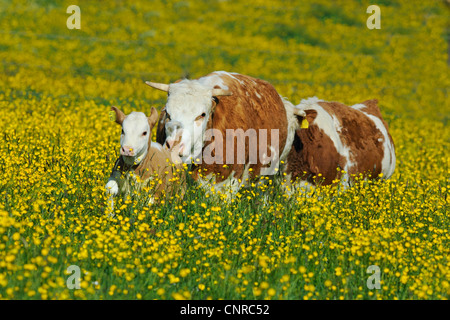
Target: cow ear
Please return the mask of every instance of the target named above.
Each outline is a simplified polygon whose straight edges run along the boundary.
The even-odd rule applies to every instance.
[[[122,125],[123,122],[126,117],[126,115],[120,110],[116,107],[115,106],[111,107],[111,110],[115,112],[115,122],[120,125]]]
[[[212,91],[212,95],[213,97],[222,96],[230,96],[234,94],[231,91],[219,88],[214,88]]]
[[[305,110],[306,115],[306,119],[307,119],[309,123],[312,123],[315,119],[317,116],[317,111],[315,110],[311,109],[309,110]]]
[[[148,118],[148,122],[150,127],[150,131],[152,129],[158,120],[158,114],[157,110],[153,107],[151,109],[151,114]]]
[[[159,144],[163,145],[165,144],[166,136],[165,127],[166,121],[166,117],[167,119],[165,108],[163,108],[160,113],[160,117],[159,117],[157,126],[156,135],[156,142],[161,143]]]
[[[308,110],[299,109],[295,108],[294,110],[294,114],[296,115],[298,119],[300,124],[300,128],[305,129],[309,128],[309,124],[313,122],[317,115],[317,111],[312,109]]]

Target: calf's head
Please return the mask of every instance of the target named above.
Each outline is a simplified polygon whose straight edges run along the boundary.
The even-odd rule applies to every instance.
[[[115,122],[121,126],[122,130],[120,138],[120,153],[124,160],[129,165],[138,164],[146,156],[148,149],[149,141],[151,141],[151,131],[158,118],[158,113],[155,108],[152,107],[150,116],[148,118],[143,112],[131,112],[130,114],[126,115],[116,107],[112,107],[111,110],[115,112]]]
[[[165,127],[166,135],[165,145],[169,150],[178,154],[185,163],[189,163],[199,157],[205,142],[205,132],[213,110],[218,101],[218,96],[227,96],[233,94],[229,91],[221,88],[213,87],[198,80],[189,80],[185,79],[171,84],[170,85],[150,82],[146,82],[149,86],[169,93],[165,108],[166,114],[166,123]]]

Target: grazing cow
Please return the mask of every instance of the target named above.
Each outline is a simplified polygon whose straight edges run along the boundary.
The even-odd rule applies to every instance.
[[[157,140],[173,152],[177,153],[185,163],[193,163],[193,178],[207,186],[214,182],[216,190],[228,190],[227,195],[231,195],[258,176],[276,174],[280,163],[286,159],[291,147],[297,123],[292,104],[280,96],[272,85],[265,81],[241,74],[216,71],[195,80],[179,80],[171,85],[149,82],[145,82],[150,86],[168,93],[167,103],[160,118]]]
[[[338,102],[326,102],[315,97],[301,101],[294,111],[299,119],[299,127],[296,131],[292,147],[287,159],[286,173],[290,181],[297,181],[294,185],[298,186],[315,184],[330,185],[337,179],[347,185],[352,181],[354,176],[362,174],[366,178],[376,178],[381,177],[385,179],[391,177],[395,169],[396,160],[393,140],[388,131],[388,127],[381,114],[377,104],[377,100],[368,100],[352,106],[347,106]]]
[[[181,160],[177,163],[173,163],[171,154],[158,143],[152,142],[151,135],[152,130],[158,119],[158,113],[155,108],[152,108],[150,118],[141,112],[131,112],[128,116],[116,107],[110,108],[115,114],[115,122],[122,126],[122,131],[120,139],[121,148],[119,157],[116,161],[110,177],[105,187],[108,195],[110,195],[111,209],[113,209],[113,202],[112,198],[120,192],[126,195],[132,191],[133,186],[140,190],[149,183],[156,174],[159,180],[155,181],[156,186],[150,196],[149,201],[161,200],[161,196],[164,192],[167,195],[175,191],[176,188],[184,188],[183,184],[184,180],[181,177]]]

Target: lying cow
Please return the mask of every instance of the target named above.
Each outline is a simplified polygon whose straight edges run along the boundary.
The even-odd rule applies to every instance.
[[[159,179],[155,181],[156,186],[151,192],[149,196],[149,201],[161,200],[161,196],[172,194],[177,188],[184,189],[184,181],[181,174],[181,161],[174,163],[171,154],[158,143],[152,142],[151,135],[152,130],[158,119],[158,113],[155,108],[152,108],[150,118],[141,112],[131,112],[128,116],[116,107],[110,108],[115,114],[115,122],[123,127],[120,139],[120,156],[116,161],[110,177],[105,187],[108,195],[110,195],[111,207],[113,210],[113,202],[112,197],[117,195],[120,192],[126,195],[133,191],[133,185],[137,190],[141,191],[143,187],[148,185],[152,178]]]
[[[262,175],[275,175],[280,169],[278,165],[286,160],[292,144],[297,123],[292,104],[280,96],[272,85],[265,81],[240,74],[217,71],[197,79],[191,80],[184,79],[170,84],[146,82],[150,86],[168,93],[167,103],[160,119],[157,140],[173,152],[179,155],[185,163],[193,163],[193,178],[207,186],[213,183],[215,190],[227,191],[227,195],[233,194],[242,186],[247,184],[256,177]]]
[[[299,122],[291,150],[288,156],[286,169],[287,177],[292,181],[296,181],[296,186],[316,184],[328,185],[338,180],[347,185],[352,181],[353,177],[361,174],[366,178],[380,178],[387,179],[394,173],[396,161],[394,145],[392,138],[389,133],[387,124],[383,119],[377,104],[377,100],[368,100],[352,106],[347,106],[341,103],[323,101],[315,97],[302,101],[295,109]]]

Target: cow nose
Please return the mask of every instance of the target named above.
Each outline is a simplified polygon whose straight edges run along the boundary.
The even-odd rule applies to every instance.
[[[183,156],[184,144],[185,143],[181,143],[179,146],[179,148],[178,152],[180,157]]]
[[[122,146],[121,149],[121,155],[128,156],[134,156],[133,148],[126,146]]]

